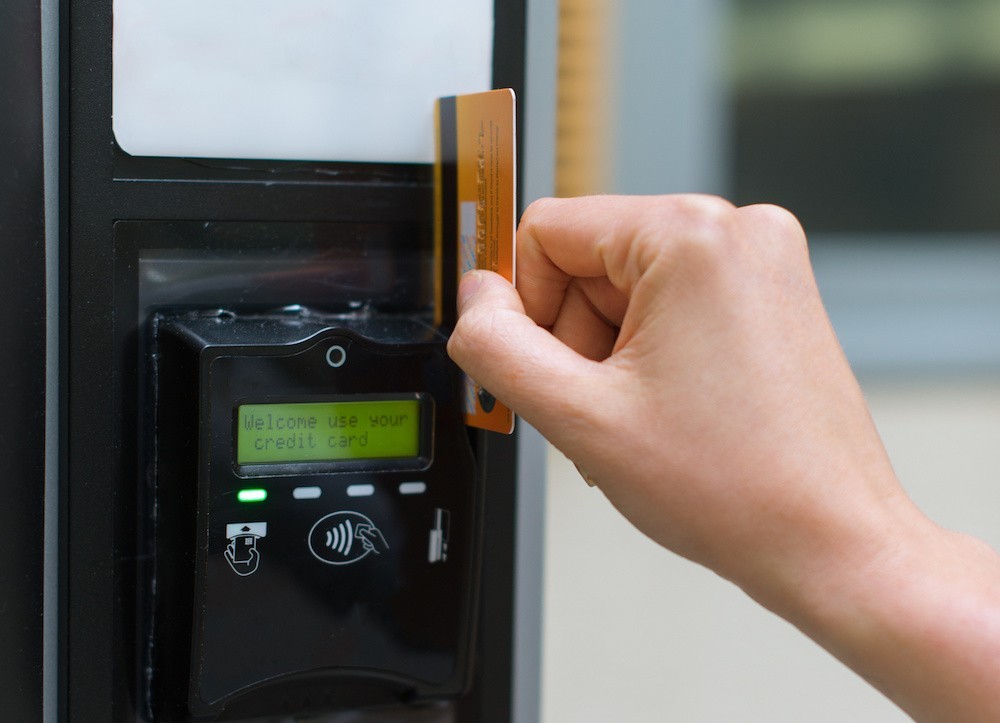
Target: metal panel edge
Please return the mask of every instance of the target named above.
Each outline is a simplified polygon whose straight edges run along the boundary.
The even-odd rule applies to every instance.
[[[515,598],[514,605],[512,719],[518,723],[535,723],[541,716],[542,600],[544,573],[544,529],[546,486],[546,442],[538,432],[521,420],[518,435],[515,558]],[[554,193],[558,14],[558,3],[553,0],[527,0],[526,17],[524,101],[522,167],[522,198],[525,203]]]
[[[59,73],[60,53],[59,0],[40,0],[41,8],[42,133],[44,182],[46,353],[45,438],[43,574],[43,657],[42,680],[42,720],[49,723],[60,719],[59,707],[60,555],[60,437],[59,433],[60,365],[60,242],[60,112]]]
[[[6,99],[8,112],[0,119],[0,153],[5,161],[0,177],[0,227],[4,238],[0,246],[0,334],[4,340],[4,352],[0,357],[0,439],[4,442],[0,463],[0,477],[4,482],[4,503],[0,508],[0,524],[6,544],[0,548],[0,650],[8,664],[0,666],[0,695],[7,720],[36,720],[41,716],[42,698],[43,529],[44,486],[42,478],[44,447],[45,345],[44,206],[41,121],[42,115],[41,87],[40,4],[35,0],[0,3],[0,97]]]

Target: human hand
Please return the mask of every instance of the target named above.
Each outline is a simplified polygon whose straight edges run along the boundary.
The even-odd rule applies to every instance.
[[[760,580],[759,572],[799,574],[795,553],[814,559],[819,551],[805,542],[845,544],[872,545],[883,519],[869,519],[907,501],[896,482],[857,385],[828,322],[815,285],[801,228],[790,214],[774,207],[737,208],[715,197],[681,196],[652,198],[601,197],[537,202],[526,211],[518,231],[518,295],[498,277],[477,273],[462,281],[460,318],[449,347],[454,358],[475,379],[542,432],[590,477],[627,517],[654,540],[752,589]]]
[[[448,346],[453,359],[473,378],[539,430],[593,480],[620,511],[652,539],[735,582],[764,605],[790,620],[881,688],[912,715],[943,720],[1000,720],[1000,559],[979,541],[939,529],[911,503],[895,477],[856,381],[834,335],[817,291],[802,229],[789,213],[771,206],[735,207],[721,199],[699,196],[602,197],[535,202],[525,213],[518,230],[517,292],[498,275],[477,271],[465,276],[459,290],[459,319]]]

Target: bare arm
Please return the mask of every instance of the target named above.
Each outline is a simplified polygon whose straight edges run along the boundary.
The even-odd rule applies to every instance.
[[[983,542],[938,528],[915,507],[900,487],[819,299],[802,230],[790,214],[770,206],[736,208],[720,199],[695,195],[651,198],[601,197],[537,202],[526,211],[518,231],[518,292],[496,275],[474,271],[460,287],[460,319],[449,346],[452,356],[469,374],[536,427],[567,455],[640,530],[662,545],[729,578],[766,607],[787,618],[920,720],[1000,720],[1000,557]]]

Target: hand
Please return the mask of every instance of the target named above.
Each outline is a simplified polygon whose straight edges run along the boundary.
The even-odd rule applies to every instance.
[[[1000,709],[1000,569],[996,556],[976,541],[940,530],[916,509],[897,482],[859,388],[828,321],[815,284],[802,228],[788,212],[767,205],[737,208],[720,199],[695,195],[651,198],[602,197],[535,202],[525,213],[518,230],[517,292],[497,275],[472,271],[459,286],[459,319],[448,347],[453,358],[474,379],[538,429],[579,467],[638,528],[665,547],[711,568],[796,624],[884,690],[912,714],[963,716],[961,712]]]
[[[497,277],[478,273],[462,281],[460,319],[449,346],[453,357],[480,383],[536,427],[598,484],[615,505],[652,539],[745,585],[801,566],[774,564],[796,553],[814,560],[817,551],[803,544],[803,533],[817,545],[847,539],[865,549],[878,540],[885,508],[907,504],[888,463],[856,383],[827,320],[816,289],[801,228],[789,213],[773,207],[735,208],[721,199],[691,196],[655,198],[591,198],[534,203],[525,213],[518,231],[518,295]],[[830,529],[815,528],[820,517]]]
[[[229,563],[234,572],[242,576],[246,576],[256,572],[260,561],[260,554],[256,548],[256,538],[248,536],[238,536],[231,539],[224,551],[224,556]],[[239,549],[237,546],[239,541]]]
[[[388,545],[382,533],[376,528],[366,524],[360,524],[356,527],[355,534],[355,538],[359,540],[367,551],[380,554],[388,550]]]

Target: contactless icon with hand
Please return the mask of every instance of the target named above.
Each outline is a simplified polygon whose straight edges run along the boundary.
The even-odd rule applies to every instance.
[[[310,552],[320,561],[332,565],[347,565],[356,563],[370,555],[381,556],[390,549],[385,536],[372,520],[362,513],[351,510],[342,510],[325,515],[314,524],[308,539]]]

